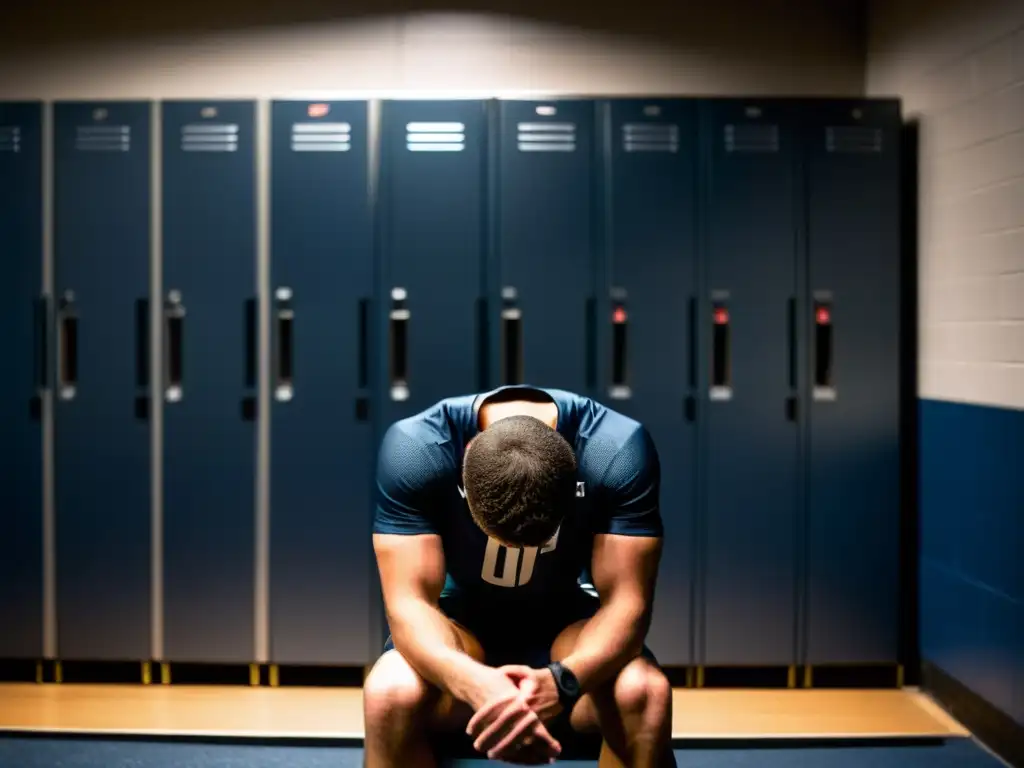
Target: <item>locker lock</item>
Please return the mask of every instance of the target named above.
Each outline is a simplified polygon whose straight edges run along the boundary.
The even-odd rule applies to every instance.
[[[731,318],[726,295],[712,298],[711,377],[710,399],[714,401],[722,401],[731,400],[732,393],[731,340]]]
[[[834,377],[834,315],[831,295],[823,292],[816,294],[813,304],[814,331],[813,335],[814,379],[813,396],[816,401],[831,401],[836,399],[836,387]]]
[[[521,384],[524,380],[523,331],[523,311],[518,305],[518,290],[513,286],[503,286],[500,293],[502,302],[500,314],[500,341],[501,347],[500,380],[503,385]]]
[[[390,293],[391,305],[389,312],[389,387],[391,399],[396,402],[406,401],[410,396],[408,357],[408,347],[409,337],[408,326],[411,320],[411,312],[407,305],[408,293],[404,287],[393,287]]]
[[[628,357],[628,323],[629,315],[626,304],[626,291],[620,287],[611,291],[612,303],[611,322],[612,326],[611,383],[609,394],[610,398],[617,400],[624,400],[631,398],[631,388],[629,382]]]

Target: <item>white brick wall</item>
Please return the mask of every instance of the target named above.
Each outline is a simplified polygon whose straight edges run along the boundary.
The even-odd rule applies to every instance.
[[[52,32],[53,2],[16,3],[0,28],[0,98],[226,98],[301,94],[415,94],[424,92],[493,93],[547,92],[657,95],[661,93],[812,94],[860,94],[863,90],[863,44],[855,0],[724,0],[675,6],[648,0],[614,4],[600,14],[586,0],[555,0],[532,9],[526,0],[516,19],[511,13],[363,15],[352,20],[255,27],[271,0],[194,0],[177,9],[168,1],[152,6],[156,21],[136,21],[142,7],[134,0],[92,0],[88,3],[60,5],[61,31]],[[323,16],[328,3],[294,0],[271,13],[281,22],[282,7],[296,6],[297,21],[311,7]],[[242,31],[202,32],[203,10],[207,15]],[[530,21],[531,11],[537,17],[579,18],[578,24]],[[125,27],[146,27],[146,35],[118,31]],[[359,12],[342,2],[337,11]]]
[[[920,329],[920,397],[1024,409],[1024,1],[1011,0],[874,0],[869,28],[867,94],[902,96],[907,116],[918,120],[921,128],[919,313]]]

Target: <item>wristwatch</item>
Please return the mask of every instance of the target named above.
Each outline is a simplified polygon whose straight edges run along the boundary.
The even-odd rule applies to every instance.
[[[563,708],[567,712],[571,711],[582,695],[580,685],[578,680],[572,671],[558,662],[547,665],[553,676],[559,693],[559,700]]]

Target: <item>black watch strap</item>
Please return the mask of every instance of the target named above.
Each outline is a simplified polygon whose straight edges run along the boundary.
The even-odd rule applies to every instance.
[[[579,681],[570,669],[557,662],[547,665],[554,678],[559,694],[559,701],[565,710],[571,710],[582,696]]]

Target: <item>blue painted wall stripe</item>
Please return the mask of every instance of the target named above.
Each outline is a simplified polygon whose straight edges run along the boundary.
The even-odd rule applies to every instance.
[[[920,404],[921,594],[920,608],[922,655],[1024,725],[1024,558],[1020,554],[1024,540],[1024,472],[1020,471],[1024,447],[1024,411],[923,399]]]

